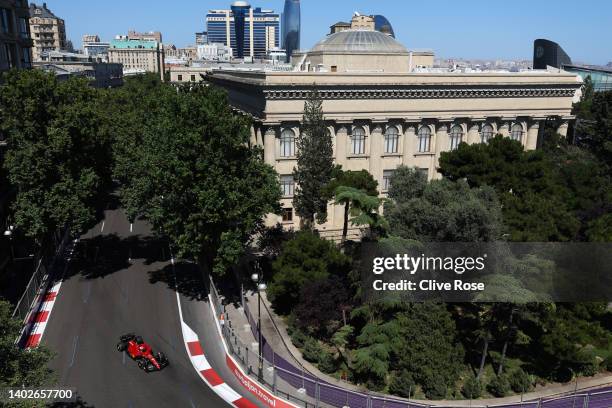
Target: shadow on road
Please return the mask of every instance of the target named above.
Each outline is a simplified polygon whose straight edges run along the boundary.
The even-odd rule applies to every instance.
[[[108,235],[99,235],[92,238],[82,239],[78,244],[72,257],[72,263],[64,276],[64,280],[76,275],[80,275],[86,279],[94,279],[103,278],[121,270],[129,268],[132,260],[143,260],[146,265],[169,260],[169,254],[164,243],[160,238],[135,236],[127,238],[121,238],[113,233]]]
[[[196,264],[185,262],[180,262],[175,265],[176,275],[171,264],[161,269],[149,272],[149,281],[153,284],[160,282],[164,283],[171,289],[178,292],[184,296],[192,300],[203,300],[207,298],[207,288],[204,282],[203,275],[199,268]]]

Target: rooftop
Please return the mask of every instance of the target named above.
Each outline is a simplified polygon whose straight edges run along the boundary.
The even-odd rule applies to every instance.
[[[110,48],[121,49],[157,49],[158,44],[157,41],[147,40],[139,40],[119,39],[115,39],[110,41]]]
[[[408,50],[400,43],[391,37],[378,31],[352,29],[335,33],[329,35],[314,46],[309,52],[309,54],[324,53],[359,54],[400,54],[409,55]]]

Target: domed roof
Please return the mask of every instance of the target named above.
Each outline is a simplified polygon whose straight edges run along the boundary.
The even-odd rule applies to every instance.
[[[345,30],[329,35],[314,46],[309,53],[361,53],[384,54],[408,54],[408,50],[400,43],[390,36],[378,31],[366,30]]]

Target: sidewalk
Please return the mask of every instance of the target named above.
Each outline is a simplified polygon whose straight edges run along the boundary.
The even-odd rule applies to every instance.
[[[246,370],[250,372],[253,379],[257,379],[258,364],[257,360],[258,350],[258,341],[253,334],[249,323],[243,309],[239,303],[229,303],[225,305],[226,319],[226,323],[233,330],[235,335],[241,343],[249,349],[248,366]],[[302,399],[301,405],[304,406],[304,401],[314,408],[316,401],[305,393],[299,395],[296,389],[276,375],[276,389],[280,392],[279,396],[300,405],[296,398]],[[269,389],[274,380],[274,374],[272,369],[266,361],[264,365],[263,375],[265,384]],[[262,325],[263,327],[264,308],[262,303]],[[257,306],[257,299],[255,296],[255,302],[249,304]],[[320,407],[328,407],[325,404],[319,403]]]
[[[364,388],[355,385],[332,377],[318,370],[315,366],[303,359],[301,352],[294,346],[288,333],[285,321],[274,313],[265,293],[262,293],[262,334],[277,354],[290,361],[294,362],[296,366],[303,367],[306,372],[334,385],[354,391],[365,392]],[[537,387],[533,392],[527,393],[522,396],[517,395],[501,398],[480,399],[472,401],[468,400],[441,400],[435,401],[410,399],[414,402],[434,406],[451,406],[460,407],[465,406],[500,405],[547,398],[554,398],[559,396],[573,393],[576,388],[580,391],[609,386],[612,390],[612,373],[603,373],[592,377],[578,379],[577,387],[575,382],[564,384],[552,384]],[[257,298],[256,293],[246,292],[245,297],[251,306],[252,312],[256,312]],[[388,397],[399,400],[406,400],[395,396]]]

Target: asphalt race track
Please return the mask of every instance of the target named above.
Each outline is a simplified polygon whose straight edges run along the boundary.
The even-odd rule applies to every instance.
[[[231,406],[221,399],[203,382],[188,359],[182,337],[174,281],[174,273],[170,274],[169,257],[165,244],[151,239],[147,224],[140,222],[135,223],[132,230],[128,221],[120,210],[107,210],[103,221],[82,237],[69,268],[66,272],[61,289],[41,343],[57,353],[51,365],[57,377],[58,385],[75,388],[81,400],[77,406],[102,408],[111,407],[188,407],[225,408]],[[119,336],[129,332],[139,334],[157,351],[165,352],[171,364],[161,372],[145,373],[124,353],[118,352],[115,347]],[[191,296],[184,301],[190,309],[207,310],[207,304]],[[213,327],[200,327],[196,330],[214,331]],[[227,371],[220,368],[219,372],[226,381]],[[220,353],[220,343],[213,348]],[[213,360],[224,361],[219,356]],[[190,286],[184,280],[182,286]]]

